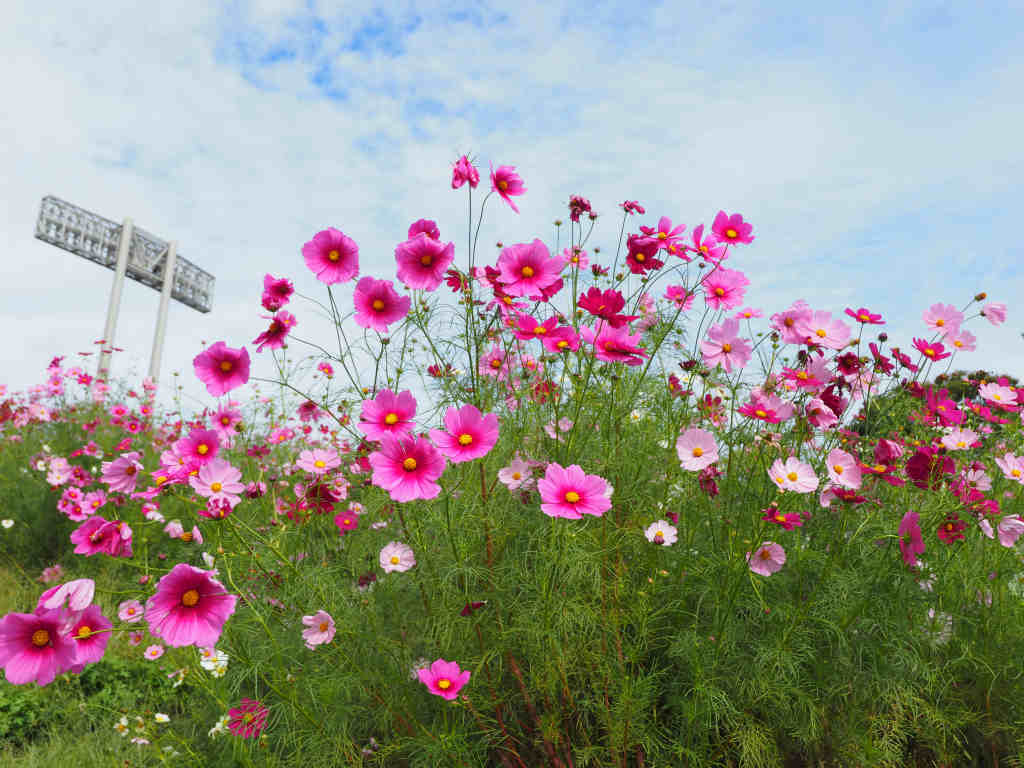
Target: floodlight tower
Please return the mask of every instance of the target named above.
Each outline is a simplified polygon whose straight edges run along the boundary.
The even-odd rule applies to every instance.
[[[161,292],[148,376],[158,382],[169,302],[172,298],[203,313],[210,312],[215,278],[211,275],[177,254],[177,241],[168,243],[135,226],[130,218],[124,219],[122,225],[52,196],[43,197],[35,234],[36,238],[111,269],[115,273],[109,301],[97,377],[106,378],[109,374],[110,359],[125,276]]]

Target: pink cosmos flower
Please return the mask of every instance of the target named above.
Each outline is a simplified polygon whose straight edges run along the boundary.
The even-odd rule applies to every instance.
[[[285,345],[285,340],[291,330],[297,323],[295,316],[288,312],[281,310],[274,315],[267,330],[261,333],[252,343],[257,345],[257,352],[262,352],[264,348],[275,349],[282,349]]]
[[[750,360],[752,349],[750,342],[738,336],[739,322],[736,318],[730,318],[717,325],[711,326],[707,335],[707,340],[701,342],[701,351],[707,366],[712,367],[718,364],[722,364],[726,372],[732,372],[733,367],[742,368]]]
[[[709,273],[703,282],[706,305],[714,310],[731,308],[739,306],[742,302],[746,287],[751,283],[742,271],[720,268]]]
[[[560,256],[567,266],[582,269],[589,267],[589,259],[586,251],[574,245],[572,248],[566,247]]]
[[[719,455],[716,442],[713,435],[708,431],[698,428],[689,428],[678,437],[676,443],[676,449],[682,468],[691,471],[700,471],[719,460]]]
[[[141,456],[140,452],[132,451],[121,455],[118,459],[110,462],[102,462],[102,480],[109,485],[111,492],[119,491],[126,493],[134,492],[138,479],[138,473],[144,468],[139,460]]]
[[[965,316],[952,305],[936,303],[923,313],[922,319],[928,328],[945,336],[951,336],[956,335]]]
[[[454,165],[451,185],[453,190],[461,187],[464,183],[468,181],[471,189],[475,189],[479,182],[479,174],[477,170],[469,161],[465,154]]]
[[[407,315],[411,306],[411,298],[407,296],[399,296],[395,291],[391,280],[379,280],[368,276],[360,279],[356,286],[353,299],[357,311],[353,318],[357,325],[383,333],[387,333],[389,324],[399,321]]]
[[[474,405],[468,404],[458,409],[449,406],[444,418],[445,430],[434,429],[430,430],[430,437],[443,455],[453,463],[467,462],[484,456],[496,445],[499,435],[498,418],[496,414],[490,413],[484,416]]]
[[[810,400],[805,409],[805,414],[809,422],[814,426],[820,429],[826,429],[837,424],[839,420],[834,411],[819,397],[815,397]]]
[[[296,462],[296,466],[301,469],[312,473],[316,475],[323,475],[340,466],[341,460],[336,451],[319,449],[314,449],[301,452],[299,458]]]
[[[510,368],[509,357],[499,344],[494,343],[490,350],[481,355],[478,364],[478,372],[482,375],[496,378],[499,382],[505,380],[510,375]]]
[[[118,618],[122,621],[129,623],[135,623],[143,619],[144,611],[143,605],[137,600],[129,600],[121,603],[118,607]]]
[[[1019,515],[1010,515],[1003,518],[999,523],[997,527],[1000,542],[1004,547],[1011,548],[1015,546],[1018,539],[1024,532],[1024,522]]]
[[[316,646],[332,642],[335,635],[336,629],[334,620],[326,611],[320,610],[314,614],[302,616],[302,622],[307,628],[302,632],[302,636],[308,649],[315,650]]]
[[[931,343],[923,339],[917,338],[913,338],[913,344],[924,357],[932,361],[938,361],[950,357],[952,353],[945,352],[944,344],[938,343]]]
[[[979,387],[979,396],[997,405],[1004,406],[1011,406],[1015,405],[1016,399],[1016,394],[1014,390],[1008,386],[1002,386],[994,382],[987,382]]]
[[[958,351],[967,352],[976,351],[977,347],[976,341],[976,337],[968,331],[962,329],[949,339],[952,347]]]
[[[229,720],[228,729],[233,735],[245,738],[255,738],[264,730],[269,709],[258,701],[246,698],[242,698],[239,707],[230,709],[228,713]]]
[[[411,436],[415,425],[413,420],[416,414],[417,402],[408,389],[396,395],[389,389],[383,389],[375,398],[362,401],[361,420],[356,427],[366,435],[368,440],[378,441],[388,435],[395,437]]]
[[[677,529],[665,520],[659,520],[645,528],[645,535],[648,541],[660,545],[669,546],[677,541]]]
[[[286,278],[274,278],[269,273],[264,276],[263,293],[261,299],[262,306],[268,311],[275,312],[290,301],[290,297],[294,291],[294,287],[291,281]]]
[[[549,516],[571,519],[579,519],[585,514],[600,516],[611,507],[611,487],[606,480],[598,475],[586,474],[578,464],[564,468],[559,464],[552,462],[547,465],[545,476],[537,481],[537,487],[541,497],[541,510]]]
[[[220,637],[223,625],[235,610],[237,597],[227,593],[223,585],[212,577],[211,573],[184,563],[179,563],[159,580],[156,593],[147,601],[145,616],[151,636],[161,638],[170,646],[215,646]]]
[[[804,315],[796,324],[795,331],[801,338],[800,343],[816,345],[835,350],[840,350],[845,347],[851,336],[851,332],[848,326],[840,320],[834,319],[828,311],[814,311]]]
[[[95,582],[91,579],[75,579],[59,586],[50,588],[42,593],[38,601],[36,611],[39,612],[49,610],[62,610],[70,614],[77,614],[82,612],[91,604],[95,594]]]
[[[530,243],[521,243],[506,247],[501,251],[497,265],[499,271],[498,280],[506,294],[515,297],[529,296],[540,293],[557,282],[563,265],[560,259],[551,257],[547,247],[540,239],[536,238]]]
[[[1007,452],[1003,457],[996,457],[995,462],[1002,471],[1006,479],[1015,481],[1024,485],[1024,456],[1018,457],[1011,453]]]
[[[579,330],[581,337],[588,343],[593,345],[596,359],[606,362],[622,362],[630,366],[641,365],[648,354],[642,347],[638,346],[642,336],[641,332],[630,334],[628,326],[617,328],[611,327],[603,323],[599,323],[597,332],[587,326],[581,326]]]
[[[359,517],[350,510],[340,513],[334,517],[334,522],[338,529],[340,535],[344,536],[349,531],[357,529],[359,522]]]
[[[917,556],[925,551],[925,546],[922,539],[918,512],[908,511],[903,517],[898,529],[899,545],[904,562],[912,568],[917,566]]]
[[[3,666],[7,682],[16,685],[34,682],[41,686],[49,685],[56,675],[70,669],[74,663],[76,652],[74,642],[63,630],[64,617],[60,611],[46,610],[32,614],[10,613],[0,619],[0,666]]]
[[[237,349],[227,347],[225,342],[218,341],[196,356],[193,361],[194,370],[197,376],[206,386],[209,394],[216,397],[224,394],[243,385],[248,381],[250,369],[250,359],[247,351],[244,347]]]
[[[220,445],[220,438],[215,430],[192,429],[188,436],[180,439],[173,444],[174,453],[186,462],[194,462],[198,464],[208,463],[218,456]]]
[[[733,315],[737,319],[745,319],[749,320],[763,317],[763,313],[762,310],[754,308],[747,307]]]
[[[425,684],[431,693],[442,697],[448,700],[454,700],[462,687],[469,681],[471,674],[469,670],[462,671],[456,662],[449,662],[440,657],[428,667],[417,669],[417,675],[420,681]]]
[[[794,412],[793,406],[774,394],[766,394],[759,388],[752,392],[750,400],[738,409],[738,412],[749,417],[771,423],[779,423],[792,417]]]
[[[384,546],[379,555],[379,562],[381,567],[386,573],[407,571],[416,565],[416,561],[413,550],[403,543],[393,541]]]
[[[972,447],[974,443],[979,440],[979,435],[970,429],[961,429],[957,428],[942,437],[940,442],[948,450],[966,450]]]
[[[845,313],[858,322],[862,324],[885,324],[880,314],[871,313],[868,309],[861,307],[855,311],[851,308],[846,308]]]
[[[225,501],[230,504],[233,509],[241,500],[240,494],[245,490],[244,484],[240,482],[242,475],[241,471],[222,458],[217,458],[199,468],[198,474],[189,477],[189,484],[198,494],[212,501]]]
[[[332,227],[317,233],[312,240],[303,245],[302,254],[306,264],[321,282],[330,285],[351,280],[357,276],[359,271],[358,254],[358,247],[354,240]]]
[[[522,180],[515,172],[515,166],[501,166],[495,171],[491,163],[491,174],[492,190],[497,192],[509,205],[518,214],[518,209],[512,201],[510,196],[520,196],[526,191]]]
[[[981,314],[994,326],[998,326],[1006,321],[1007,312],[1007,308],[1006,304],[997,302],[987,303],[982,309]]]
[[[541,336],[542,345],[547,352],[558,353],[568,351],[575,351],[579,348],[580,338],[574,329],[570,326],[559,326]]]
[[[751,224],[743,221],[742,215],[738,214],[727,215],[724,211],[719,211],[712,224],[712,231],[719,242],[730,244],[740,243],[749,244],[754,240]]]
[[[836,484],[848,489],[855,490],[860,489],[862,482],[862,474],[858,461],[850,454],[837,448],[828,453],[826,466],[830,479]]]
[[[747,559],[751,571],[767,577],[779,571],[786,561],[786,555],[782,546],[770,541],[766,541],[752,554],[748,552]]]
[[[666,287],[666,292],[664,298],[672,302],[678,311],[682,312],[691,309],[695,298],[695,293],[687,290],[685,286],[681,285],[671,285]]]
[[[445,459],[425,437],[397,438],[385,433],[380,439],[381,445],[380,449],[369,455],[368,459],[373,471],[371,483],[386,490],[394,501],[405,502],[417,499],[432,499],[439,495],[441,487],[435,482],[445,471]]]
[[[132,557],[132,529],[121,521],[108,521],[97,515],[87,520],[74,531],[70,536],[72,543],[76,544],[75,553],[90,556],[97,554],[107,554],[114,557]]]
[[[454,259],[454,242],[443,245],[422,231],[397,246],[395,252],[397,267],[397,276],[400,281],[411,288],[432,291],[438,288],[444,278],[445,273]]]
[[[653,244],[657,250],[664,249],[675,255],[684,256],[684,249],[680,247],[686,225],[679,225],[673,228],[671,219],[665,216],[661,216],[656,229],[644,226],[638,227],[645,236],[637,240],[637,244]]]
[[[792,456],[784,462],[777,458],[768,473],[781,490],[790,490],[799,493],[811,493],[818,487],[819,481],[811,466]]]
[[[532,485],[533,481],[530,464],[521,458],[517,453],[513,460],[505,467],[498,471],[498,478],[506,487],[510,491],[521,489],[528,490]]]
[[[75,649],[75,657],[73,671],[80,671],[85,665],[100,661],[103,657],[111,636],[112,622],[105,617],[97,605],[89,605],[71,625],[68,635],[73,642]]]
[[[692,233],[693,246],[685,246],[685,250],[695,252],[700,258],[716,264],[725,259],[727,255],[727,244],[719,242],[718,238],[711,232],[704,236],[704,224],[696,226]],[[690,257],[683,256],[687,262]]]
[[[788,309],[783,312],[771,315],[771,327],[780,333],[781,339],[784,343],[803,344],[807,334],[802,335],[798,330],[798,324],[809,323],[813,320],[813,311],[805,301],[799,299]]]

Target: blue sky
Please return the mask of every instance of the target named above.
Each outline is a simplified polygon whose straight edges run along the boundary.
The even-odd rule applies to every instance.
[[[207,316],[173,305],[163,366],[165,387],[178,370],[192,404],[211,402],[190,371],[201,339],[248,346],[265,325],[258,299],[263,273],[289,276],[303,293],[320,295],[298,252],[319,229],[335,225],[359,242],[363,274],[393,278],[395,246],[418,217],[433,218],[465,264],[466,192],[450,190],[451,165],[462,153],[476,154],[484,179],[488,165],[514,165],[528,186],[516,216],[506,205],[488,205],[480,242],[548,240],[570,194],[585,195],[601,215],[591,242],[611,254],[618,239],[621,201],[636,198],[648,213],[629,222],[630,232],[665,215],[692,228],[722,210],[741,212],[755,226],[756,242],[732,257],[752,280],[747,302],[771,315],[800,298],[835,314],[864,305],[888,318],[887,331],[905,347],[923,332],[921,313],[933,302],[963,305],[980,289],[1011,307],[1006,327],[972,322],[980,347],[955,363],[1024,374],[1022,247],[1014,225],[1024,202],[1024,153],[1018,137],[1024,121],[1024,58],[1013,32],[1024,27],[1020,3],[861,3],[844,9],[821,3],[568,3],[468,3],[186,2],[164,7],[111,0],[81,15],[73,3],[17,3],[0,33],[11,77],[0,111],[0,201],[0,280],[19,287],[0,302],[0,322],[10,330],[1,352],[0,381],[15,390],[37,382],[50,356],[92,349],[101,332],[112,273],[32,239],[39,200],[50,193],[118,220],[126,216],[157,236],[178,239],[181,254],[218,276],[213,311]],[[145,286],[127,285],[115,342],[126,349],[118,372],[146,370],[158,296]],[[304,336],[324,339],[329,327],[297,311]],[[258,375],[270,376],[270,361],[254,355]]]

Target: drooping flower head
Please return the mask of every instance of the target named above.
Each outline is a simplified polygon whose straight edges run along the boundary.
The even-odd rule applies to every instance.
[[[479,181],[479,173],[475,167],[471,164],[466,155],[462,155],[454,165],[451,185],[453,190],[459,188],[468,181],[471,189],[475,189],[478,185]]]
[[[375,398],[362,401],[361,419],[357,426],[366,436],[368,440],[378,441],[387,435],[395,437],[411,436],[415,426],[414,420],[416,413],[417,403],[409,389],[397,394],[388,389],[383,389]]]
[[[379,450],[369,455],[368,459],[372,469],[372,483],[386,490],[394,501],[403,502],[419,499],[432,499],[439,495],[441,489],[436,480],[444,473],[445,459],[427,438],[415,437],[396,438],[387,433],[380,438],[381,446]]]
[[[355,288],[353,299],[357,311],[353,318],[358,326],[387,334],[389,325],[402,319],[407,315],[411,306],[411,297],[401,296],[394,290],[392,280],[379,280],[368,276],[360,279]]]
[[[302,254],[306,264],[321,282],[330,285],[354,279],[359,274],[358,247],[354,240],[335,228],[331,227],[316,234],[312,240],[303,245]]]
[[[511,196],[520,196],[528,190],[523,185],[523,180],[515,172],[515,166],[501,166],[495,171],[492,163],[490,175],[493,189],[504,199],[515,212],[519,213],[518,209],[511,199]]]
[[[428,667],[417,669],[417,676],[432,694],[440,696],[448,700],[454,700],[457,696],[460,689],[469,681],[471,674],[469,670],[462,671],[456,662],[449,662],[440,657]]]
[[[434,429],[430,430],[430,437],[444,456],[453,463],[462,463],[483,457],[492,449],[497,442],[499,435],[498,418],[496,414],[491,413],[484,415],[472,404],[466,404],[460,408],[450,407],[444,417],[445,430]]]
[[[611,507],[611,487],[605,479],[598,475],[586,474],[579,465],[573,465],[563,468],[560,464],[553,462],[547,465],[544,477],[537,481],[537,487],[541,497],[541,510],[549,516],[571,519],[581,519],[583,514],[600,516]]]
[[[275,312],[290,301],[290,297],[294,291],[294,287],[291,281],[286,278],[275,278],[269,274],[266,274],[264,280],[264,287],[261,299],[262,306],[268,311]]]
[[[151,635],[161,638],[170,646],[196,645],[200,647],[217,645],[224,624],[235,611],[237,596],[227,593],[223,585],[212,577],[211,573],[184,563],[179,563],[157,583],[157,592],[147,601],[145,616]]]
[[[1005,322],[1007,314],[1007,308],[1006,304],[999,302],[992,302],[987,304],[982,308],[981,313],[993,326],[998,326]]]
[[[205,384],[210,395],[219,396],[245,384],[249,380],[250,360],[247,350],[243,347],[238,349],[228,348],[225,342],[218,341],[196,356],[193,361],[194,370],[198,378]]]
[[[435,290],[441,283],[447,270],[454,259],[454,242],[443,245],[423,231],[396,246],[395,253],[398,279],[410,288],[431,291]]]

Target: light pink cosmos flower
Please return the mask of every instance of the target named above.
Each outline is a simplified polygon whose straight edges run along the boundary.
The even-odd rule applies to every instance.
[[[786,561],[786,555],[782,545],[766,540],[754,553],[747,553],[747,560],[751,571],[767,577],[779,571]]]
[[[240,482],[242,475],[241,471],[223,459],[217,458],[199,468],[198,474],[189,477],[189,484],[200,495],[211,500],[226,501],[234,508],[241,500],[240,494],[245,490],[245,485]]]
[[[699,428],[689,428],[678,437],[676,443],[676,451],[683,469],[699,472],[720,459],[716,441],[711,433]]]
[[[57,587],[53,587],[43,592],[37,603],[37,612],[49,610],[64,610],[73,613],[79,613],[83,611],[92,603],[95,593],[95,582],[91,579],[84,578],[70,581]]]
[[[695,292],[689,290],[683,285],[671,285],[666,287],[666,292],[663,297],[668,300],[681,312],[691,310],[695,297]]]
[[[784,462],[777,458],[768,472],[772,479],[782,490],[790,490],[799,493],[811,493],[818,487],[819,481],[811,466],[792,456]]]
[[[498,471],[498,480],[503,483],[509,491],[520,489],[527,490],[532,487],[533,481],[530,464],[521,458],[517,452],[513,460],[505,467]]]
[[[1011,548],[1015,546],[1017,541],[1024,532],[1024,522],[1019,515],[1010,515],[1003,518],[999,523],[997,527],[1000,542],[1004,547]]]
[[[454,242],[443,245],[423,232],[421,232],[396,246],[395,255],[397,266],[397,278],[403,283],[413,289],[432,291],[438,288],[444,278],[445,273],[454,259]]]
[[[839,420],[835,413],[822,399],[815,397],[808,402],[805,410],[805,414],[809,422],[814,426],[820,429],[826,429],[837,424]]]
[[[384,546],[379,555],[379,562],[381,567],[386,573],[407,571],[416,565],[413,549],[403,543],[393,541]]]
[[[243,347],[236,349],[227,347],[225,342],[218,341],[196,356],[193,361],[194,370],[197,376],[205,385],[209,394],[216,397],[224,394],[245,384],[249,380],[250,360],[247,350]]]
[[[1002,386],[994,382],[987,382],[980,386],[978,393],[981,397],[997,405],[1006,406],[1014,406],[1016,403],[1016,392],[1010,387],[1006,386]]]
[[[647,540],[653,543],[666,546],[670,546],[677,541],[677,529],[665,520],[658,520],[646,528],[645,533]]]
[[[754,240],[751,224],[743,221],[742,215],[737,213],[728,216],[724,211],[719,211],[712,223],[712,231],[719,242],[730,244],[740,243],[749,244]]]
[[[143,655],[148,660],[156,660],[163,656],[165,651],[164,646],[157,644],[153,644],[146,648]]]
[[[492,190],[497,192],[509,205],[516,213],[520,212],[511,199],[511,196],[518,196],[527,191],[522,180],[515,172],[515,166],[501,166],[495,171],[491,163],[491,174]]]
[[[118,618],[122,621],[129,623],[135,623],[143,619],[144,611],[143,605],[137,600],[129,600],[121,603],[118,607]]]
[[[306,264],[321,282],[330,285],[351,280],[357,276],[359,271],[358,254],[358,247],[354,240],[332,227],[315,234],[312,240],[303,245],[302,254]]]
[[[462,687],[469,681],[471,674],[469,670],[462,671],[456,662],[449,662],[440,657],[431,664],[429,668],[421,668],[417,670],[417,675],[420,681],[425,684],[431,693],[442,697],[448,700],[454,700]]]
[[[184,563],[179,563],[159,580],[156,593],[147,601],[145,616],[151,635],[162,639],[170,646],[215,646],[220,637],[223,625],[235,610],[237,597],[228,593],[220,582],[212,577],[211,573]]]
[[[494,343],[489,351],[480,356],[478,367],[478,372],[482,375],[496,378],[499,382],[505,380],[509,375],[511,371],[509,357],[499,344]]]
[[[138,479],[138,473],[144,468],[140,461],[141,454],[135,450],[123,454],[117,459],[110,462],[102,462],[102,480],[109,485],[111,492],[118,491],[126,493],[134,492]]]
[[[630,334],[628,325],[616,328],[599,321],[597,333],[588,326],[580,326],[579,332],[582,338],[588,343],[593,345],[596,359],[606,362],[622,362],[630,366],[640,366],[649,353],[639,345],[642,333]]]
[[[457,189],[468,181],[471,189],[475,189],[479,182],[479,174],[477,170],[469,161],[466,155],[462,155],[454,165],[451,185],[453,189]]]
[[[499,272],[498,279],[504,292],[513,297],[522,297],[540,293],[558,281],[563,264],[559,258],[551,256],[546,245],[538,237],[530,243],[521,243],[505,247],[500,253],[497,265]]]
[[[317,646],[332,642],[336,632],[336,627],[333,619],[325,610],[320,610],[312,615],[306,615],[302,617],[302,622],[307,628],[302,632],[302,636],[308,649],[313,651]]]
[[[537,487],[541,497],[541,510],[549,516],[571,519],[579,519],[585,514],[600,516],[611,507],[611,489],[607,481],[598,475],[586,474],[578,464],[564,468],[559,464],[553,462],[547,465],[545,476],[537,481]]]
[[[955,336],[964,320],[964,315],[952,305],[936,303],[923,313],[922,318],[927,327],[946,336]]]
[[[441,487],[436,481],[445,471],[445,459],[425,437],[397,438],[385,434],[380,438],[381,448],[370,454],[368,459],[373,471],[371,483],[386,490],[394,501],[405,502],[417,499],[432,499],[440,495]]]
[[[364,433],[368,440],[379,441],[385,436],[400,437],[411,436],[415,426],[414,420],[418,403],[408,389],[396,395],[389,389],[384,389],[377,394],[376,398],[362,401],[361,420],[357,425],[358,429]]]
[[[483,457],[492,449],[497,442],[499,435],[498,418],[496,414],[491,413],[484,415],[473,405],[467,404],[459,408],[449,407],[444,418],[445,430],[432,429],[429,434],[434,443],[443,455],[453,463],[462,463]]]
[[[813,311],[797,322],[795,330],[801,338],[801,343],[812,344],[835,350],[842,350],[850,339],[851,333],[850,328],[842,321],[832,317],[831,313],[824,311]]]
[[[852,455],[836,447],[828,455],[826,462],[828,474],[833,483],[851,490],[860,489],[862,482],[862,473],[858,462]]]
[[[64,618],[59,610],[48,610],[32,614],[10,613],[0,619],[0,664],[4,669],[7,682],[16,685],[34,682],[41,686],[49,684],[57,675],[70,669],[74,663],[76,652],[73,640],[63,631]]]
[[[737,307],[742,303],[746,288],[751,283],[742,271],[720,268],[709,273],[703,282],[706,306],[716,310]]]
[[[727,372],[732,372],[733,367],[741,368],[749,362],[752,352],[752,347],[749,341],[738,336],[739,320],[730,318],[717,325],[712,326],[708,331],[707,340],[701,342],[701,351],[706,364],[711,367],[721,364]]]
[[[964,429],[957,428],[942,437],[940,441],[945,448],[952,451],[959,450],[968,450],[973,444],[979,440],[979,435],[970,429]]]
[[[782,342],[796,344],[803,344],[807,334],[801,335],[798,329],[798,324],[809,323],[813,320],[813,311],[805,301],[797,300],[790,308],[780,313],[773,314],[770,319],[772,328],[779,332]]]
[[[395,291],[391,280],[379,280],[368,276],[361,279],[356,286],[353,298],[356,310],[353,320],[361,327],[374,330],[380,333],[387,333],[389,324],[399,321],[407,315],[411,306],[411,298],[407,296],[399,296]]]
[[[958,333],[953,336],[950,340],[951,346],[957,350],[963,352],[977,351],[976,337],[967,330],[960,329]]]
[[[1018,457],[1011,453],[1007,452],[1002,458],[996,457],[995,462],[1002,471],[1006,479],[1016,481],[1024,485],[1024,456]]]
[[[999,302],[994,302],[986,304],[982,309],[981,314],[994,326],[998,326],[1005,322],[1007,314],[1007,308],[1006,304]]]
[[[295,464],[298,468],[317,475],[323,475],[340,466],[341,462],[340,456],[333,450],[314,449],[301,452],[299,457]]]

